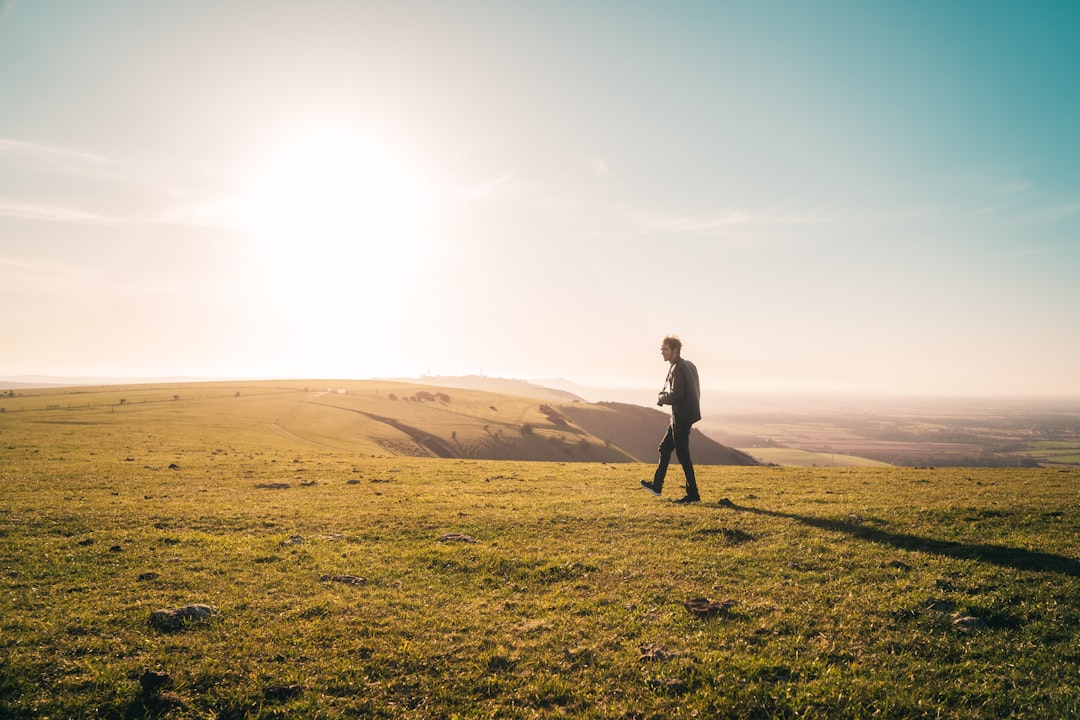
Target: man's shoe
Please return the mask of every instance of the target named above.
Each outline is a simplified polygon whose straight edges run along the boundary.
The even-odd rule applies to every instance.
[[[687,504],[700,502],[700,497],[687,495],[680,499],[673,501],[677,504]]]
[[[642,488],[650,492],[655,496],[659,497],[661,494],[661,488],[656,486],[654,483],[642,480],[640,484]]]

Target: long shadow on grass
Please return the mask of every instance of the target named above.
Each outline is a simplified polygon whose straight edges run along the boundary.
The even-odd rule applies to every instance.
[[[828,531],[845,533],[860,539],[901,549],[930,553],[961,559],[969,559],[1024,570],[1055,572],[1080,578],[1080,561],[1066,556],[1006,546],[987,544],[973,544],[929,538],[905,533],[894,533],[856,523],[801,515],[732,504],[724,504],[726,508],[755,514],[794,520],[807,525]]]

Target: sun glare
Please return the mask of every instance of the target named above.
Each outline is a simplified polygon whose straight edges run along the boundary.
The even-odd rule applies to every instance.
[[[424,186],[388,145],[350,128],[321,126],[290,134],[285,141],[274,143],[261,162],[254,166],[233,207],[234,221],[249,236],[253,261],[263,288],[261,297],[253,297],[283,342],[270,359],[276,372],[299,375],[334,373],[354,375],[370,369],[373,337],[386,341],[408,330],[410,313],[423,305],[422,290],[431,247],[428,224],[429,196]]]
[[[324,127],[302,131],[276,147],[255,171],[234,210],[240,225],[254,240],[269,281],[293,287],[307,285],[318,296],[324,296],[327,282],[345,282],[351,274],[364,286],[375,285],[380,274],[399,275],[403,264],[425,253],[427,200],[423,186],[388,148],[373,139],[344,129]]]

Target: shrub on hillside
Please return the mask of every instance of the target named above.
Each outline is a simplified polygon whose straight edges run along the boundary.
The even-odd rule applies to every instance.
[[[540,412],[546,416],[549,422],[556,426],[565,427],[569,426],[569,421],[567,417],[557,410],[548,405],[544,404],[539,407]]]

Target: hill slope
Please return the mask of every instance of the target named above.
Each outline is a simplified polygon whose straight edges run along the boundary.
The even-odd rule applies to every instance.
[[[242,437],[254,453],[262,446],[334,449],[361,455],[584,462],[653,462],[668,417],[659,411],[628,405],[592,405],[564,400],[567,394],[553,392],[546,401],[538,397],[383,380],[347,381],[309,381],[189,383],[29,390],[0,398],[6,428],[39,426],[43,423],[77,423],[84,432],[101,432],[134,415],[150,435],[191,436],[192,447],[235,446]],[[757,462],[696,432],[693,444],[696,463],[749,465]]]
[[[596,403],[559,406],[576,424],[598,438],[609,439],[635,459],[644,462],[655,462],[657,455],[657,449],[670,419],[669,414],[655,409],[619,403]],[[744,452],[720,444],[695,429],[692,433],[691,450],[695,464],[718,465],[756,465],[761,464]]]

